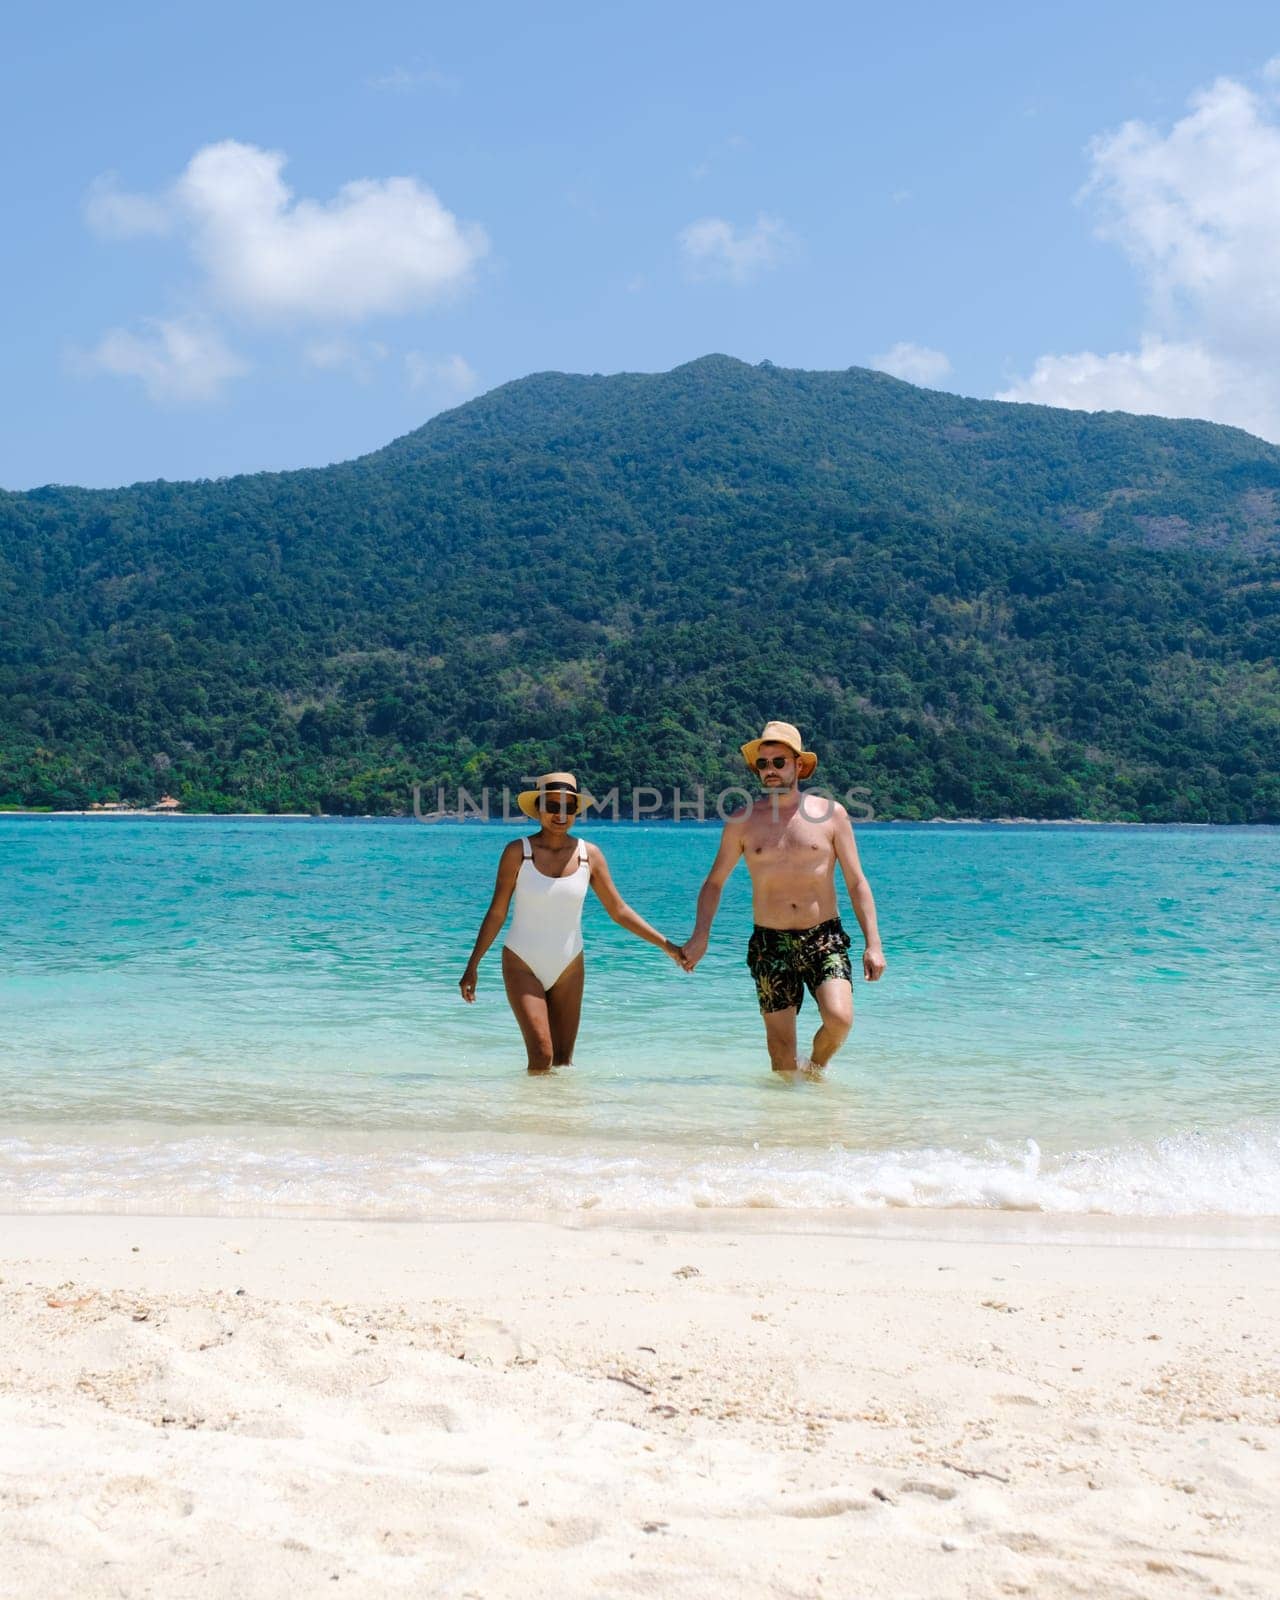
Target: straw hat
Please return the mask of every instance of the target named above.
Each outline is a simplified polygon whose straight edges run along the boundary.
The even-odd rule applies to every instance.
[[[780,743],[791,749],[797,757],[797,775],[801,780],[810,777],[818,764],[818,758],[815,752],[805,750],[798,730],[794,725],[773,719],[766,724],[759,738],[751,740],[741,746],[741,752],[748,767],[754,774],[756,761],[761,745],[768,743]]]
[[[536,788],[518,793],[517,804],[522,812],[534,820],[539,820],[538,803],[547,792],[574,798],[573,810],[575,815],[580,814],[584,806],[593,803],[591,795],[578,789],[576,777],[570,772],[552,772],[536,778]]]

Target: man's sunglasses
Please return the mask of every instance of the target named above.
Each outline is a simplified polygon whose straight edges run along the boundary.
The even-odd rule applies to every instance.
[[[777,770],[782,770],[795,757],[789,756],[776,756],[771,758],[757,757],[754,764],[757,771],[763,772],[771,767]]]

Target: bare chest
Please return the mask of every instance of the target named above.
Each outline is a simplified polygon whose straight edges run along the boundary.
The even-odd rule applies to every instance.
[[[743,841],[744,853],[752,872],[796,874],[821,873],[829,870],[835,858],[831,826],[799,815],[784,819],[775,819],[766,814],[754,817],[749,822]]]

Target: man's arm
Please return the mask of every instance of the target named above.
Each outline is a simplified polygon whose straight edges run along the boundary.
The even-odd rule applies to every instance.
[[[863,970],[868,982],[881,978],[886,966],[878,931],[876,910],[870,886],[861,866],[851,824],[845,807],[836,804],[834,821],[834,839],[836,854],[864,940]]]
[[[706,952],[712,923],[717,912],[724,886],[743,853],[744,822],[735,818],[725,823],[716,857],[698,895],[695,929],[683,947],[689,971],[693,969]]]

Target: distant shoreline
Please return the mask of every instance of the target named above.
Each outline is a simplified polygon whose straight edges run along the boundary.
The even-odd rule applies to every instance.
[[[160,811],[144,808],[126,810],[54,809],[9,808],[0,811],[0,816],[43,817],[124,818],[170,819],[175,818],[214,818],[237,819],[241,818],[327,820],[326,816],[307,812],[295,813],[240,812],[236,813],[210,812]]]
[[[353,823],[367,821],[410,823],[424,827],[459,826],[474,828],[522,826],[522,819],[445,818],[421,821],[408,814],[393,815],[292,812],[186,812],[139,810],[47,810],[17,808],[0,810],[0,821],[9,816],[26,819],[59,818],[177,820],[228,820],[336,822]],[[911,819],[903,818],[857,819],[855,825],[859,830],[871,827],[988,827],[992,826],[1053,828],[1074,827],[1109,828],[1207,828],[1255,829],[1280,827],[1278,822],[1254,822],[1238,823],[1183,821],[1146,822],[1082,817],[1045,819],[1015,816]],[[715,819],[675,818],[654,817],[643,818],[639,824],[623,819],[612,821],[601,818],[584,819],[584,827],[663,826],[718,826]]]

